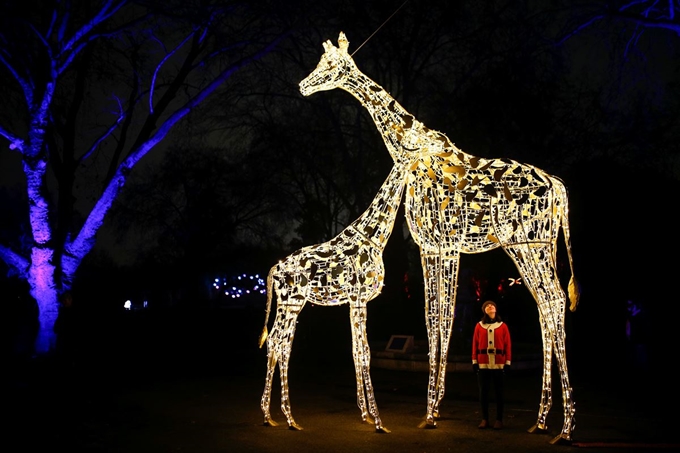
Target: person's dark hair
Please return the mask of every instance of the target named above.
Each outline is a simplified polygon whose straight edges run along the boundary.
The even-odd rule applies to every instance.
[[[481,307],[482,312],[485,313],[485,309],[488,305],[492,305],[497,308],[497,306],[495,302],[491,300],[488,300],[484,302]]]
[[[493,301],[492,300],[488,300],[483,303],[481,308],[482,308],[483,315],[481,321],[486,324],[490,324],[494,322],[502,322],[502,320],[499,314],[497,312],[495,317],[493,320],[486,314],[485,309],[488,305],[492,305],[497,308],[497,304]]]

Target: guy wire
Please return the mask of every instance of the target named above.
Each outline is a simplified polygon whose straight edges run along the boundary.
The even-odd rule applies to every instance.
[[[410,0],[405,0],[382,24],[356,49],[350,56],[351,56],[353,57],[356,52],[378,32],[406,3]]]

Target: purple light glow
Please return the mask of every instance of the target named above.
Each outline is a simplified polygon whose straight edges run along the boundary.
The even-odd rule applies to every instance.
[[[30,267],[28,280],[31,287],[31,294],[37,302],[39,307],[39,322],[41,327],[37,336],[35,349],[37,353],[44,353],[49,351],[54,347],[56,340],[56,336],[52,328],[57,318],[58,312],[58,307],[57,294],[53,283],[54,267],[51,263],[53,254],[52,250],[45,249],[41,249],[34,247],[32,254],[32,263]],[[47,326],[51,328],[42,328]]]

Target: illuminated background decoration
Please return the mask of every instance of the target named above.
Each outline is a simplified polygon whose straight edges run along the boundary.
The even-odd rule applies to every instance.
[[[214,279],[213,284],[213,290],[227,298],[234,299],[238,299],[253,294],[264,294],[266,291],[265,282],[258,274],[250,275],[244,273],[233,277],[219,277]]]
[[[425,286],[426,321],[429,346],[429,379],[426,417],[421,426],[434,429],[445,390],[445,374],[455,305],[460,254],[476,254],[501,247],[511,257],[538,306],[544,353],[543,384],[537,422],[529,431],[545,431],[547,415],[552,404],[551,363],[554,354],[559,367],[564,408],[564,423],[560,434],[551,442],[570,441],[575,424],[575,410],[566,362],[564,319],[566,296],[558,279],[556,265],[557,238],[561,227],[567,247],[572,275],[569,285],[570,309],[575,311],[578,300],[578,289],[574,279],[570,243],[567,190],[561,180],[535,167],[504,158],[488,159],[473,156],[458,149],[443,133],[429,129],[408,112],[380,86],[358,70],[348,50],[348,41],[341,31],[336,48],[330,41],[323,42],[324,52],[316,69],[299,84],[303,95],[339,88],[352,94],[369,112],[395,162],[410,158],[416,159],[407,177],[405,206],[409,230],[420,250]]]
[[[371,355],[366,332],[366,304],[380,294],[384,283],[383,250],[392,231],[403,192],[409,156],[398,159],[370,206],[359,218],[328,242],[305,247],[293,253],[270,269],[267,280],[267,304],[265,324],[260,341],[260,347],[267,342],[267,369],[265,386],[261,402],[265,426],[277,426],[271,417],[270,408],[272,384],[277,362],[279,366],[281,390],[281,408],[287,419],[289,429],[302,430],[292,417],[288,383],[288,368],[293,339],[298,315],[307,302],[323,306],[349,304],[352,339],[352,351],[355,367],[357,391],[357,401],[363,421],[374,423],[377,432],[390,432],[382,424],[375,400],[370,375],[370,359]],[[276,317],[270,334],[267,328],[272,299],[274,291],[278,299]]]

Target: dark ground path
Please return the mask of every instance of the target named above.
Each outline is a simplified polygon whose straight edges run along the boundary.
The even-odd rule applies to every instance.
[[[563,421],[559,383],[556,379],[548,434],[530,434],[525,431],[535,423],[541,384],[538,370],[513,371],[508,380],[505,427],[502,431],[476,429],[479,417],[474,376],[465,372],[449,373],[439,429],[425,430],[416,428],[425,413],[427,373],[373,369],[372,376],[381,417],[390,434],[376,434],[372,426],[361,424],[356,398],[353,367],[350,356],[329,345],[309,348],[302,339],[291,361],[290,386],[293,413],[303,432],[288,431],[279,408],[278,384],[272,398],[272,414],[281,426],[264,428],[259,403],[264,380],[265,351],[255,347],[262,321],[259,313],[251,317],[235,317],[228,333],[197,329],[174,335],[162,335],[156,330],[142,335],[134,325],[126,325],[107,354],[82,357],[79,366],[65,371],[52,363],[33,361],[10,364],[5,375],[10,381],[3,387],[8,451],[31,452],[45,451],[133,453],[206,452],[266,452],[289,453],[316,452],[465,452],[523,453],[559,451],[618,452],[680,451],[680,442],[672,413],[678,408],[679,397],[673,382],[658,382],[653,374],[633,369],[618,373],[575,367],[572,377],[577,411],[573,445],[567,446],[549,445],[549,440],[558,433]]]

